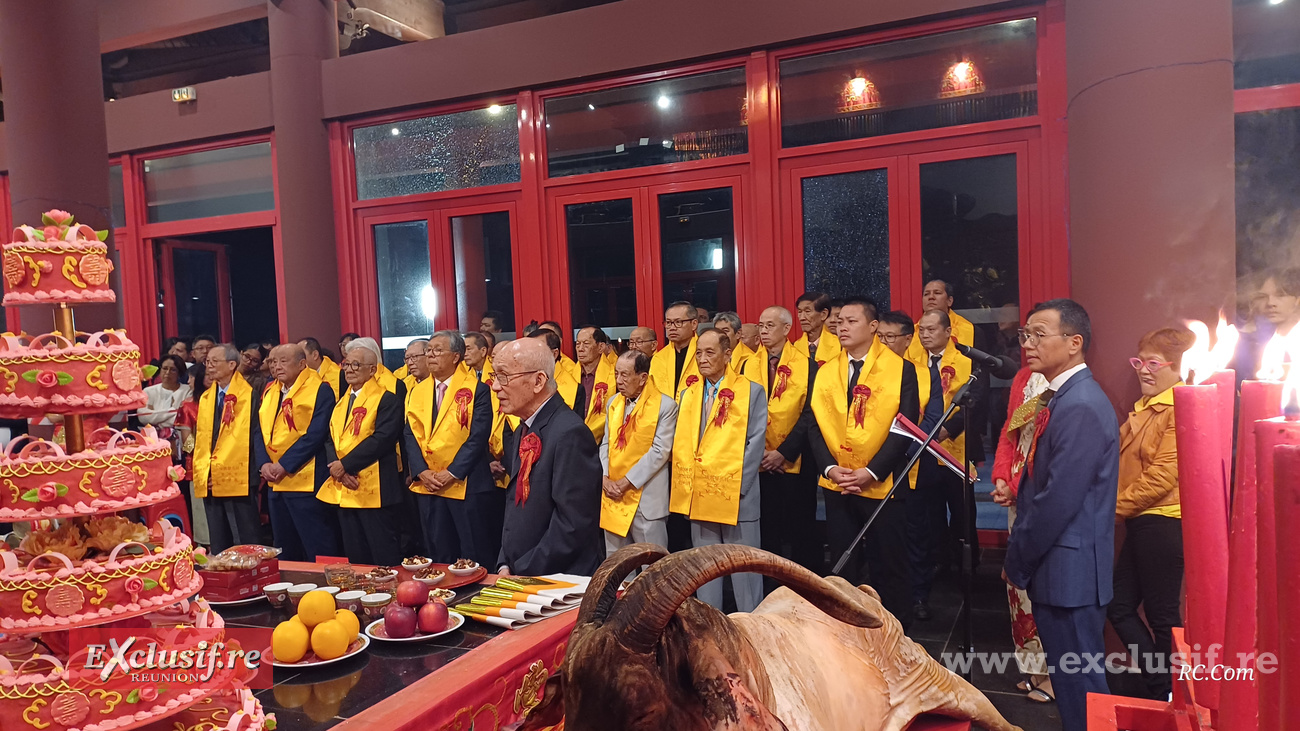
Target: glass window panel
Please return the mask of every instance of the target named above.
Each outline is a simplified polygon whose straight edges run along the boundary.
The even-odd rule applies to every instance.
[[[202,333],[220,334],[220,303],[218,294],[218,261],[216,252],[211,250],[174,247],[171,252],[176,305],[177,333],[184,337],[190,337]]]
[[[659,195],[661,261],[664,303],[683,300],[713,312],[735,310],[735,257],[733,197],[732,188],[723,188]]]
[[[1261,313],[1251,311],[1251,298],[1262,285],[1262,275],[1300,266],[1300,202],[1295,194],[1300,188],[1300,107],[1237,114],[1235,118],[1236,178],[1237,275],[1243,278],[1237,289],[1242,301],[1240,314],[1243,320],[1256,317]],[[1270,333],[1275,326],[1271,323],[1259,322],[1256,329]]]
[[[888,171],[883,168],[846,173],[804,178],[801,185],[804,249],[805,290],[824,292],[836,297],[864,294],[874,299],[884,311],[890,308],[890,248]]]
[[[382,343],[385,365],[392,369],[403,365],[405,348],[410,340],[429,336],[434,330],[433,323],[437,313],[437,297],[431,283],[429,244],[427,221],[420,221],[374,225],[375,257],[379,297]]]
[[[520,182],[519,132],[516,105],[510,104],[354,129],[353,138],[358,198],[362,200]]]
[[[485,311],[499,311],[501,318],[497,324],[508,338],[513,338],[515,327],[513,279],[509,212],[502,211],[485,214],[455,217],[450,220],[455,266],[458,326],[461,331],[478,331]]]
[[[252,144],[147,160],[143,162],[147,217],[151,223],[274,210],[275,202],[272,179],[271,147],[269,142]]]
[[[861,47],[780,62],[780,97],[783,147],[792,147],[1027,116],[1037,114],[1036,20],[1024,19],[970,29]]]
[[[631,199],[612,200],[569,205],[565,209],[570,279],[571,314],[574,325],[590,324],[604,328],[633,327],[637,325],[633,204]]]
[[[1252,88],[1300,82],[1300,14],[1300,3],[1263,0],[1233,0],[1233,22],[1234,88]]]
[[[109,171],[110,201],[111,227],[120,228],[126,225],[126,214],[124,196],[124,186],[122,165],[116,164],[110,166]]]
[[[746,90],[744,68],[739,68],[545,100],[548,173],[554,177],[729,156],[749,152],[745,114]]]

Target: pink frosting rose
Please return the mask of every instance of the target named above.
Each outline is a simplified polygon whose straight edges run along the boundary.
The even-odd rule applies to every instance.
[[[56,226],[45,226],[42,233],[47,241],[54,241],[60,236],[60,229]]]
[[[36,377],[36,383],[43,388],[51,388],[59,385],[59,379],[55,372],[47,370],[42,370]]]
[[[139,694],[140,699],[144,701],[152,701],[156,700],[158,696],[158,692],[156,688],[151,686],[147,686],[140,689]]]
[[[62,224],[74,217],[70,213],[59,209],[52,209],[44,214],[57,224]]]
[[[143,580],[137,576],[133,576],[126,581],[125,588],[127,592],[133,595],[140,593],[144,588]]]
[[[38,488],[37,495],[39,502],[52,502],[58,498],[58,489],[56,483],[48,482],[43,484]]]
[[[186,475],[185,467],[178,465],[174,465],[168,468],[168,478],[178,482],[184,479]]]

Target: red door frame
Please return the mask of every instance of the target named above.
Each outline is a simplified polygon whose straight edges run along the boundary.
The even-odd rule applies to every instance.
[[[648,318],[653,311],[645,294],[653,289],[651,269],[649,265],[648,195],[645,187],[603,187],[598,189],[581,192],[553,190],[547,192],[550,229],[546,240],[553,243],[550,248],[553,262],[558,262],[548,274],[558,298],[559,312],[549,312],[550,318],[560,323],[563,330],[570,331],[581,323],[574,322],[572,317],[571,282],[568,250],[566,206],[587,203],[627,199],[632,200],[633,214],[636,308],[638,323],[657,322]]]
[[[224,245],[204,242],[184,241],[169,239],[159,239],[154,242],[158,246],[160,265],[163,273],[161,277],[164,312],[164,337],[178,337],[178,330],[175,280],[171,275],[174,270],[174,250],[183,249],[214,252],[216,258],[216,281],[220,326],[219,336],[222,342],[231,342],[233,335],[233,318],[227,253]]]

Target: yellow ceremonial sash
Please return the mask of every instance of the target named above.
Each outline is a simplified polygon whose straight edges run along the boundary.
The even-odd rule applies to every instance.
[[[560,358],[557,362],[556,367],[557,374],[562,371],[568,374],[576,380],[580,380],[582,372],[580,367],[575,360],[562,353],[561,352]]]
[[[769,392],[767,365],[769,354],[766,346],[760,345],[759,349],[750,357],[744,360],[742,367],[736,370],[764,389],[765,394]]]
[[[214,409],[221,409],[225,420],[225,406],[216,404],[218,388],[215,382],[201,395],[196,418],[195,445],[192,465],[194,469],[193,485],[196,497],[208,497],[210,481],[212,496],[217,497],[249,496],[250,464],[250,449],[253,388],[237,371],[232,377],[226,392],[227,397],[234,397],[231,420],[222,424],[214,447],[212,443],[212,427],[214,419]]]
[[[603,361],[607,363],[612,370],[618,358],[618,353],[611,349],[603,354],[601,357]]]
[[[462,363],[449,380],[441,406],[435,415],[433,410],[436,394],[436,381],[430,377],[416,385],[407,401],[406,420],[420,448],[428,468],[436,472],[447,469],[470,434],[473,415],[474,392],[478,382],[474,374]],[[418,494],[434,495],[463,501],[466,491],[465,479],[455,481],[437,493],[431,491],[418,479],[418,475],[414,475],[410,490]]]
[[[328,356],[322,356],[322,361],[320,366],[316,370],[324,382],[329,385],[334,393],[336,401],[340,394],[341,368],[336,364]]]
[[[851,469],[864,468],[883,445],[900,405],[900,385],[905,361],[877,339],[864,358],[858,385],[867,389],[854,398],[853,408],[849,407],[847,391],[849,360],[846,352],[819,370],[812,396],[812,409],[827,446],[838,465]],[[880,499],[887,495],[892,484],[892,475],[885,475],[883,480],[873,483],[859,495]],[[822,476],[819,483],[828,490],[840,491],[834,482]]]
[[[409,375],[409,371],[408,366],[404,364],[404,365],[393,371],[392,372],[395,378],[402,380],[406,380]]]
[[[676,398],[689,384],[690,379],[693,375],[696,383],[701,379],[695,357],[697,341],[697,336],[693,336],[687,348],[686,359],[675,391],[672,386],[674,382],[676,349],[671,342],[666,346],[657,351],[651,360],[650,375],[660,393],[666,394]]]
[[[399,378],[381,363],[377,365],[376,374],[374,378],[385,390],[396,395],[397,391],[397,385]]]
[[[673,449],[670,506],[672,512],[690,515],[690,519],[733,525],[737,524],[749,410],[749,380],[728,369],[719,385],[718,395],[713,401],[708,417],[708,423],[702,434],[700,428],[705,386],[702,379],[684,390],[681,395]],[[722,425],[717,424],[718,414],[725,404],[727,410]]]
[[[626,416],[626,399],[616,392],[609,404],[608,414],[609,424],[619,424],[609,432],[609,476],[611,480],[620,480],[647,454],[652,447],[660,416],[661,398],[652,381],[648,380],[630,415]],[[602,492],[600,527],[621,537],[626,536],[639,505],[644,486],[629,488],[617,502]]]
[[[576,401],[576,394],[581,382],[566,369],[560,367],[558,362],[554,376],[558,392],[567,406],[572,409]]]
[[[945,379],[943,394],[944,410],[950,406],[956,393],[969,379],[971,372],[971,360],[958,352],[955,347],[948,346],[945,350],[939,365],[941,378]],[[916,367],[921,404],[922,415],[929,401],[932,386],[929,368],[929,353],[922,348],[922,359],[918,361],[911,357],[911,350],[909,346],[908,355]],[[965,461],[965,436],[942,441],[941,446],[946,450],[959,462]],[[919,338],[914,338],[914,342],[919,342]]]
[[[842,350],[837,334],[831,333],[823,324],[822,333],[818,341],[815,359],[819,367],[838,358]],[[810,346],[808,337],[805,332],[793,345],[806,357],[810,354]]]
[[[481,382],[488,383],[495,372],[495,369],[493,364],[491,358],[486,358],[484,361],[480,376]]]
[[[489,436],[488,447],[489,452],[494,460],[500,461],[504,453],[504,430],[508,417],[500,411],[499,399],[491,387],[494,377],[490,361],[486,361],[484,369],[481,375],[482,382],[488,387],[491,400],[493,417],[492,431]],[[497,486],[504,489],[508,487],[509,479],[508,474],[494,480]]]
[[[968,320],[954,311],[949,310],[949,316],[952,332],[958,343],[972,347],[974,343],[974,325]],[[906,353],[906,357],[915,363],[928,363],[926,349],[921,345],[919,337],[914,335]]]
[[[615,375],[613,365],[602,356],[598,361],[594,377],[592,393],[587,394],[586,414],[584,421],[598,443],[603,439],[606,425],[606,409],[612,396],[616,394]]]
[[[375,377],[363,385],[349,412],[346,392],[336,405],[330,420],[331,435],[337,456],[341,459],[374,433],[379,404],[385,390]],[[362,470],[358,476],[359,489],[354,491],[347,488],[332,477],[327,479],[317,494],[319,500],[345,508],[381,508],[380,477],[380,460]]]
[[[259,412],[259,423],[268,455],[276,462],[306,433],[314,414],[315,402],[322,382],[320,376],[310,369],[303,369],[282,400],[277,398],[280,387],[279,381],[272,380],[264,393]],[[315,488],[315,459],[311,459],[296,473],[287,475],[284,479],[271,485],[274,492],[313,492]]]
[[[733,343],[732,354],[730,362],[730,367],[738,373],[744,374],[746,363],[755,356],[755,352],[742,342]]]
[[[774,382],[768,390],[768,419],[765,437],[766,450],[775,450],[785,441],[797,422],[805,404],[809,377],[809,361],[807,356],[787,345],[782,350]],[[797,458],[793,465],[787,462],[785,473],[798,474],[801,468],[801,458]],[[767,371],[766,363],[767,355],[766,348],[759,348],[763,358],[761,370],[766,381]],[[752,363],[759,364],[756,358]]]

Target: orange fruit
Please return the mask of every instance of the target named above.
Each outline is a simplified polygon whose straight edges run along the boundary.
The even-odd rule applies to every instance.
[[[312,629],[317,625],[335,618],[336,604],[334,597],[329,592],[317,590],[309,592],[301,598],[297,615],[308,629]]]
[[[277,625],[273,632],[272,639],[272,648],[274,659],[279,662],[290,663],[297,662],[303,658],[308,650],[310,643],[308,631],[301,623],[286,621]]]
[[[360,622],[355,613],[346,609],[338,609],[335,618],[349,628],[350,640],[356,638],[361,631]]]
[[[311,635],[311,648],[318,657],[323,660],[330,660],[341,656],[345,653],[355,634],[350,634],[348,626],[337,620],[332,619],[318,624],[313,628]]]

